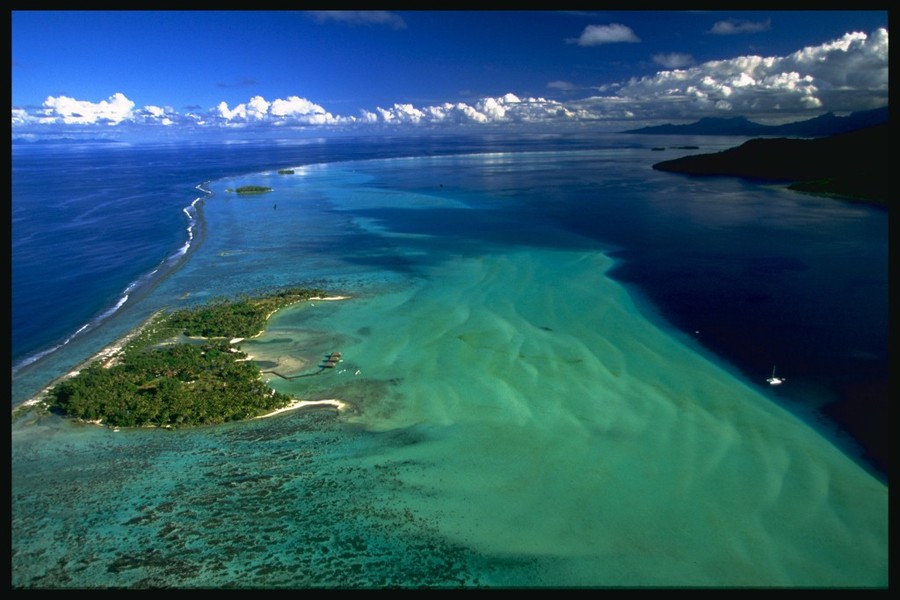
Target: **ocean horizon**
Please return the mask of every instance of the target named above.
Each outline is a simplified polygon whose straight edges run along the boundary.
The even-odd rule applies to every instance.
[[[12,420],[13,586],[19,588],[116,587],[772,587],[883,587],[887,585],[887,210],[788,190],[784,186],[726,178],[692,178],[653,171],[658,160],[734,147],[743,137],[602,135],[598,136],[351,138],[220,144],[12,144],[12,401],[13,409],[157,312],[296,285],[323,288],[347,300],[301,303],[273,315],[264,334],[241,345],[267,370],[299,374],[330,351],[342,351],[341,367],[315,379],[269,379],[273,388],[309,400],[340,398],[350,409],[304,408],[263,420],[181,431],[118,431],[30,413]],[[229,191],[243,185],[268,185],[270,193],[244,198]],[[775,367],[785,385],[765,383]]]

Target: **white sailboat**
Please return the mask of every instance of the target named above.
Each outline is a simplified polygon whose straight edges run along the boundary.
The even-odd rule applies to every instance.
[[[766,380],[771,385],[779,385],[783,383],[786,379],[782,377],[776,377],[775,370],[776,372],[776,368],[774,365],[771,377]]]

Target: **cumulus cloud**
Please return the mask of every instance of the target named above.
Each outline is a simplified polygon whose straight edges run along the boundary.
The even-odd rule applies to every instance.
[[[61,121],[66,124],[88,124],[103,123],[113,125],[132,118],[132,110],[135,104],[121,93],[116,93],[108,99],[95,103],[87,101],[80,101],[67,96],[49,97],[44,101],[42,122],[52,123]]]
[[[849,33],[831,42],[803,48],[785,56],[744,56],[692,65],[689,56],[675,53],[653,57],[667,69],[648,76],[595,88],[591,97],[563,102],[547,98],[521,96],[511,93],[470,102],[445,102],[422,107],[400,101],[389,106],[360,110],[356,116],[334,115],[321,105],[297,95],[270,100],[258,95],[233,107],[223,101],[208,110],[193,109],[183,114],[168,106],[145,106],[141,108],[120,92],[98,102],[79,100],[66,96],[48,97],[39,108],[11,107],[13,133],[22,136],[62,125],[79,128],[126,125],[221,128],[307,127],[386,125],[426,126],[455,125],[600,123],[607,125],[654,121],[695,120],[703,116],[745,116],[765,123],[765,117],[777,112],[785,121],[809,118],[825,111],[850,112],[888,105],[888,31],[883,28],[868,35],[860,32]],[[547,88],[570,91],[574,86],[564,81],[552,81]]]
[[[387,11],[339,11],[308,11],[318,22],[332,21],[354,25],[358,24],[369,25],[386,25],[396,29],[402,29],[406,28],[406,24],[402,17],[394,13]]]
[[[28,112],[24,109],[20,108],[12,108],[11,113],[11,121],[13,126],[19,126],[27,124],[30,120]]]
[[[242,103],[238,105],[233,109],[229,109],[228,104],[224,101],[219,103],[216,110],[218,116],[226,121],[229,121],[237,119],[246,119],[246,105]]]
[[[416,108],[411,104],[395,104],[389,109],[376,109],[385,122],[402,123],[420,123],[425,115],[424,112]]]
[[[511,93],[502,96],[483,98],[471,105],[462,102],[441,104],[418,108],[408,104],[396,104],[388,108],[378,108],[374,111],[364,111],[362,120],[366,122],[420,124],[500,124],[545,123],[574,118],[575,114],[560,102],[538,97],[521,98]]]
[[[139,110],[134,111],[134,121],[148,124],[159,124],[165,126],[172,126],[184,121],[174,110],[172,107],[161,107],[149,105]]]
[[[291,96],[286,99],[276,99],[270,102],[261,96],[255,96],[246,103],[239,104],[233,108],[229,108],[227,103],[221,101],[211,116],[214,122],[227,126],[241,126],[253,123],[269,123],[279,125],[314,125],[337,124],[343,122],[352,122],[354,119],[342,119],[334,116],[319,105],[299,96]]]
[[[756,33],[769,30],[771,27],[771,19],[759,22],[741,21],[733,20],[719,21],[712,26],[710,33],[717,35],[732,35],[746,33]]]
[[[644,118],[678,117],[689,118],[699,115],[726,114],[753,117],[779,112],[784,116],[809,117],[811,111],[829,110],[836,112],[862,110],[888,105],[888,31],[881,29],[869,36],[863,33],[849,33],[834,42],[802,49],[785,57],[743,56],[728,60],[706,62],[687,69],[662,71],[654,75],[631,80],[616,91],[615,97],[597,97],[583,101],[581,105],[596,111],[627,103],[632,112]]]
[[[592,46],[613,43],[629,42],[632,43],[641,41],[630,28],[621,24],[611,24],[609,25],[588,25],[584,30],[579,38],[566,40],[572,43],[576,43],[580,46]]]
[[[248,104],[248,108],[247,113],[250,118],[258,120],[265,118],[267,116],[270,103],[260,96],[254,96]]]
[[[276,99],[271,104],[271,115],[278,117],[302,116],[306,115],[324,115],[328,113],[324,108],[304,98],[300,98],[296,96],[292,96],[286,99]]]

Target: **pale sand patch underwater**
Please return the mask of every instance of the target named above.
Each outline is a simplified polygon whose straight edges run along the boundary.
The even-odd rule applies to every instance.
[[[403,502],[435,525],[448,538],[488,554],[526,556],[560,561],[558,585],[887,586],[888,490],[810,427],[741,380],[643,318],[623,288],[603,275],[613,262],[599,253],[536,252],[456,260],[436,269],[427,283],[391,294],[342,304],[317,321],[316,312],[306,311],[302,327],[329,329],[342,341],[347,370],[330,375],[334,387],[354,378],[384,391],[362,403],[342,393],[358,410],[346,419],[374,432],[413,431],[418,442],[400,445],[374,460],[404,465],[399,472],[404,485],[390,493],[390,503]],[[273,383],[302,397],[304,381]]]

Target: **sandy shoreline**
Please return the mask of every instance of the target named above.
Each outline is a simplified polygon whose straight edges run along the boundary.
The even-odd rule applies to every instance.
[[[111,366],[124,348],[128,343],[143,332],[146,327],[155,320],[162,311],[157,311],[129,332],[87,359],[81,363],[74,369],[56,378],[48,385],[29,399],[13,408],[14,411],[22,407],[33,406],[43,401],[51,390],[60,383],[78,375],[83,370],[98,360],[102,360],[105,366]]]
[[[105,367],[112,366],[121,352],[128,343],[143,332],[145,328],[157,318],[163,311],[161,310],[155,312],[132,330],[78,365],[75,369],[58,377],[29,399],[12,408],[13,412],[26,407],[32,407],[44,401],[51,390],[60,383],[78,375],[83,370],[98,360],[102,360]],[[312,297],[304,301],[333,301],[349,299],[351,296],[327,296],[323,297]],[[290,406],[262,416],[266,417],[288,410],[292,410],[307,405],[308,401],[298,401]],[[339,400],[313,401],[313,404],[329,403],[335,406],[340,410],[346,409],[346,404]],[[229,342],[233,345],[243,341],[243,338],[232,338]],[[266,316],[267,321],[277,310]],[[263,334],[264,330],[257,335]],[[253,358],[248,356],[248,360]]]
[[[303,300],[298,300],[290,304],[286,305],[274,310],[265,316],[265,320],[267,321],[277,312],[301,302],[322,301],[333,301],[349,299],[351,296],[328,296],[324,297],[313,297]],[[265,328],[252,336],[251,339],[257,338],[265,332]],[[244,340],[244,338],[233,338],[230,343],[235,344]]]
[[[346,409],[348,405],[346,402],[338,399],[326,399],[317,401],[297,400],[287,406],[265,414],[253,418],[257,419],[266,418],[285,412],[309,406],[324,405],[330,405],[336,407],[338,411],[342,411]]]

